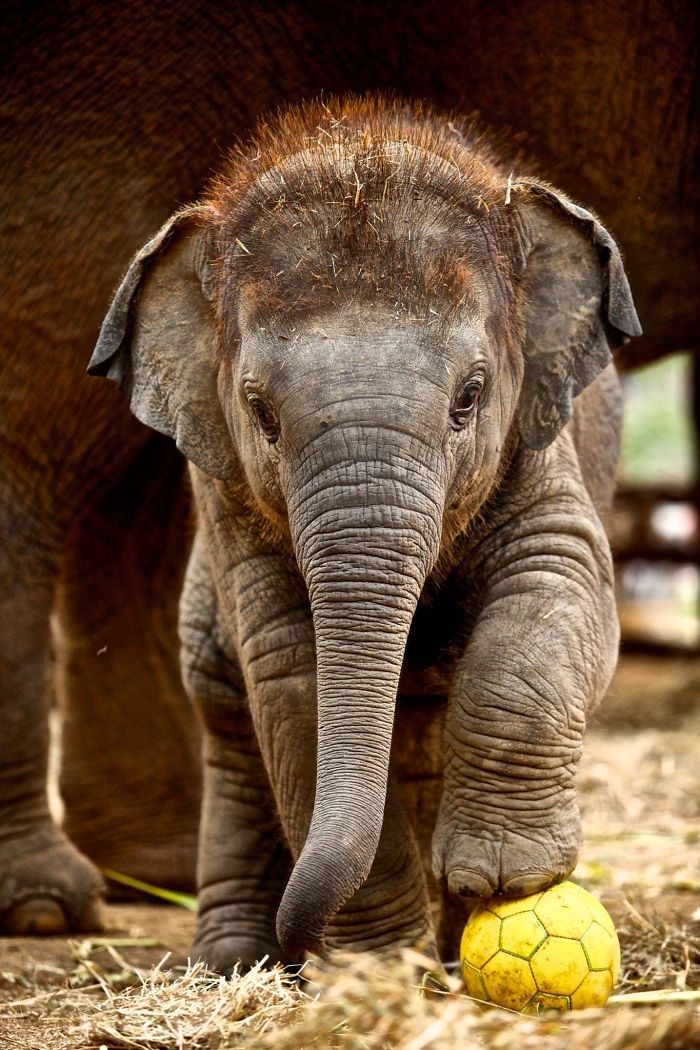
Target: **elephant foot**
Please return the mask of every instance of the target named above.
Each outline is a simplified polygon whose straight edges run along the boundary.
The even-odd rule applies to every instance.
[[[199,929],[192,948],[191,958],[203,960],[208,969],[229,977],[236,967],[239,973],[245,973],[257,963],[265,959],[265,966],[272,967],[277,963],[286,964],[286,960],[276,939],[259,935],[250,934],[223,926],[218,931],[214,923],[206,923],[207,929]]]
[[[575,868],[580,844],[580,822],[577,805],[561,807],[556,819],[544,819],[535,826],[489,826],[485,820],[472,828],[448,829],[438,828],[435,838],[433,864],[436,877],[442,880],[449,892],[459,898],[485,898],[497,895],[518,897],[537,892],[566,877]]]
[[[277,963],[286,964],[279,945],[261,939],[249,938],[242,936],[231,935],[221,937],[215,940],[201,940],[197,938],[192,946],[192,959],[201,959],[208,969],[229,977],[237,967],[238,973],[245,973],[257,963],[265,960],[265,967],[272,967]]]
[[[102,928],[99,906],[104,887],[100,874],[57,829],[52,828],[23,837],[7,839],[0,849],[0,933],[12,936],[36,936],[95,931]]]

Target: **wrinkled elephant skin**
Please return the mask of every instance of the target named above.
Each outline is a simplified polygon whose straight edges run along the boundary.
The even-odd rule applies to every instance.
[[[236,135],[247,135],[262,112],[324,92],[388,90],[467,113],[475,111],[513,156],[514,172],[529,166],[596,210],[621,242],[646,333],[629,348],[639,360],[668,350],[697,347],[696,206],[697,124],[692,106],[696,69],[697,8],[686,0],[636,6],[592,4],[446,2],[429,10],[419,2],[364,4],[257,2],[73,3],[67,12],[10,2],[3,11],[0,72],[3,79],[2,134],[0,437],[0,930],[15,931],[93,928],[102,883],[94,865],[115,868],[163,885],[193,886],[201,793],[198,726],[182,687],[177,648],[177,605],[191,539],[183,465],[170,440],[154,435],[132,418],[117,390],[83,375],[104,314],[132,255],[177,207],[198,197]],[[426,691],[426,669],[441,648],[432,635],[439,620],[446,636],[453,621],[448,587],[424,615],[420,603],[407,646],[419,671],[403,664],[403,694]],[[63,715],[62,791],[67,815],[62,832],[53,825],[46,803],[47,698],[53,691]],[[581,471],[598,478],[603,501],[613,456],[611,441],[578,444]],[[262,519],[284,534],[287,496],[251,475]],[[482,848],[474,870],[453,853],[452,886],[484,886],[495,860]],[[414,773],[400,787],[420,809],[433,790]],[[284,851],[269,871],[283,892],[291,861]],[[398,783],[415,742],[407,728],[395,769]],[[315,648],[306,620],[298,625],[297,655]],[[300,827],[312,809],[308,798],[297,801],[299,816],[281,818]],[[201,923],[216,914],[216,895],[210,884]],[[439,671],[430,670],[430,693],[447,689]],[[307,718],[301,674],[295,672],[301,717]],[[406,879],[406,900],[424,892]],[[440,558],[425,592],[446,569]],[[220,806],[207,786],[204,806]],[[440,773],[425,755],[430,780]],[[436,839],[437,868],[446,848]]]
[[[135,257],[105,320],[89,371],[118,382],[139,420],[173,439],[190,462],[198,525],[182,603],[183,669],[206,728],[205,800],[199,863],[201,910],[197,949],[220,968],[268,955],[294,960],[327,944],[378,948],[413,943],[434,951],[428,894],[411,814],[391,766],[394,714],[407,694],[401,680],[439,667],[447,697],[442,758],[443,790],[433,838],[433,874],[455,898],[534,892],[569,873],[576,861],[580,828],[574,780],[587,715],[606,690],[615,664],[618,637],[610,553],[600,517],[609,507],[621,411],[611,352],[640,330],[618,248],[601,222],[548,185],[510,172],[467,129],[442,116],[381,101],[330,100],[292,111],[262,130],[251,155],[234,154],[201,203],[177,213]],[[426,644],[416,612],[447,601],[451,626],[421,670],[413,654]]]

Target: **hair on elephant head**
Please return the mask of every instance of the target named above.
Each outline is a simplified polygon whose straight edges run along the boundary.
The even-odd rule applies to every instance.
[[[234,151],[201,205],[178,212],[135,258],[106,319],[89,370],[120,382],[138,419],[173,438],[192,464],[224,485],[234,484],[294,552],[308,588],[316,636],[318,699],[317,792],[309,833],[279,910],[279,940],[290,956],[322,946],[326,922],[368,876],[381,830],[395,699],[408,630],[426,577],[496,486],[519,439],[536,450],[553,442],[572,414],[572,400],[609,363],[613,347],[640,331],[617,246],[597,218],[533,178],[514,178],[473,130],[432,112],[377,100],[345,100],[296,108],[262,128],[254,148]]]

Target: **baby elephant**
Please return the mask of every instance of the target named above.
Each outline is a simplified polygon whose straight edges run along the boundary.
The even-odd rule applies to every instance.
[[[404,748],[418,749],[415,697],[432,697],[436,714],[444,708],[439,811],[433,814],[432,871],[453,899],[534,892],[572,871],[580,839],[575,779],[587,714],[603,696],[615,665],[618,637],[609,546],[601,522],[610,503],[620,427],[620,393],[610,351],[640,330],[617,245],[596,218],[545,183],[510,173],[473,132],[440,115],[374,100],[304,105],[263,128],[253,150],[235,152],[201,204],[179,211],[135,257],[105,320],[89,371],[120,383],[138,419],[172,438],[190,462],[198,524],[180,612],[184,678],[205,723],[205,784],[199,865],[200,911],[196,950],[221,969],[262,957],[292,960],[326,945],[377,948],[414,944],[435,950],[428,886],[418,844],[427,815],[406,803]],[[408,729],[391,739],[396,714]]]

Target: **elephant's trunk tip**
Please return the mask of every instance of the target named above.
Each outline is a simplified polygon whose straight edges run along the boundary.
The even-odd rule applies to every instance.
[[[326,923],[325,917],[319,915],[316,910],[310,906],[310,902],[297,900],[295,894],[290,895],[288,891],[284,896],[278,912],[276,925],[278,941],[287,959],[292,963],[301,962],[305,953],[323,956],[326,950],[324,935]]]
[[[351,832],[345,836],[346,841],[339,847],[338,840],[341,834],[337,827],[327,828],[325,834],[315,835],[310,830],[307,842],[287,884],[277,915],[277,933],[279,944],[291,962],[298,962],[305,952],[323,956],[326,950],[325,931],[330,920],[364,882],[368,875],[374,858],[381,829],[381,818],[376,827],[365,832],[363,841]]]

